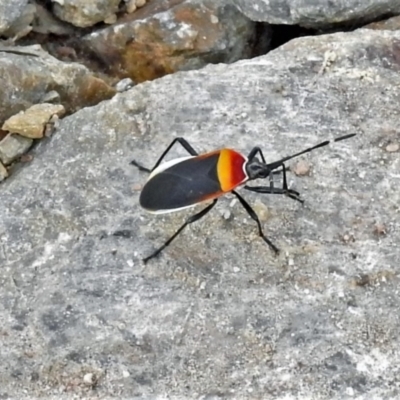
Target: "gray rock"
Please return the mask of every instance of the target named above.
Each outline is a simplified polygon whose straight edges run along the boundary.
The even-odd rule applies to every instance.
[[[87,68],[76,63],[64,63],[49,55],[38,46],[0,46],[0,75],[3,79],[3,85],[0,94],[0,125],[8,118],[22,110],[26,110],[30,106],[41,102],[49,92],[56,91],[60,97],[60,101],[69,113],[89,104],[94,104],[106,98],[110,98],[116,91],[100,79],[93,76]]]
[[[27,152],[32,145],[33,144],[33,140],[29,138],[24,137],[17,134],[8,134],[4,139],[0,141],[0,160],[3,164],[8,165],[11,163],[23,154]]]
[[[74,27],[62,21],[54,16],[48,9],[41,5],[36,3],[35,5],[36,9],[35,17],[32,26],[32,31],[42,34],[67,35],[72,35],[75,29]]]
[[[22,16],[27,5],[29,0],[15,0],[11,1],[7,0],[0,0],[0,34],[8,30],[13,24],[15,22]]]
[[[363,30],[350,33],[303,38],[293,41],[263,57],[181,73],[143,84],[104,102],[63,119],[55,136],[37,146],[33,161],[1,185],[0,256],[1,395],[76,397],[158,398],[165,396],[196,399],[229,398],[301,398],[340,399],[395,398],[398,383],[400,308],[398,289],[400,226],[399,156],[384,150],[388,142],[399,141],[399,59],[397,55],[398,32]],[[230,146],[247,153],[255,145],[261,145],[267,160],[274,160],[326,139],[356,131],[359,136],[304,156],[312,166],[312,175],[299,177],[289,173],[290,184],[301,192],[307,203],[303,206],[280,196],[263,196],[241,191],[250,204],[265,202],[271,215],[263,226],[267,235],[282,249],[282,255],[276,258],[257,235],[256,226],[236,202],[233,219],[228,221],[215,211],[183,232],[161,256],[144,266],[139,261],[170,236],[192,211],[162,216],[149,215],[139,208],[137,185],[145,182],[147,176],[128,164],[133,157],[150,167],[175,136],[185,136],[199,152]],[[374,232],[377,221],[384,226],[386,234],[378,235]],[[231,196],[220,199],[222,209],[229,207]],[[355,241],[344,242],[341,238],[350,231]],[[117,230],[125,230],[125,237],[110,235]],[[170,156],[185,155],[178,147]]]
[[[10,38],[11,42],[14,42],[30,33],[32,29],[31,25],[34,19],[36,12],[36,7],[32,4],[28,4],[25,8],[22,13],[12,24],[7,30],[2,33],[2,37],[3,36]]]
[[[118,10],[118,6],[121,0],[52,0],[53,4],[53,11],[56,16],[62,20],[66,21],[78,27],[89,27],[106,20],[116,13]]]
[[[397,0],[355,0],[339,1],[317,0],[312,1],[306,0],[233,0],[233,2],[246,16],[255,21],[262,21],[274,24],[279,24],[298,25],[309,28],[328,28],[334,25],[348,23],[360,23],[385,17],[391,14],[394,15],[400,14],[400,2]]]

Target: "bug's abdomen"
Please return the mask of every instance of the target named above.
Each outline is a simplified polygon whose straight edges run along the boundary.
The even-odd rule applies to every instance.
[[[246,160],[241,154],[229,149],[223,149],[215,152],[209,153],[198,156],[190,157],[165,168],[162,165],[152,173],[149,179],[143,188],[140,197],[140,203],[143,208],[151,212],[166,212],[188,207],[207,200],[212,200],[233,189],[247,179],[243,167]]]
[[[214,154],[208,157],[193,157],[173,165],[149,178],[142,191],[140,197],[140,203],[142,207],[151,212],[159,212],[178,209],[196,204],[209,198],[210,195],[217,197],[222,194],[217,175],[217,170],[218,154]]]

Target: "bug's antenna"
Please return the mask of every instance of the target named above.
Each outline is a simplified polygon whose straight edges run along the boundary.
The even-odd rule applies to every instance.
[[[282,165],[282,163],[296,157],[301,155],[312,151],[318,148],[326,146],[332,142],[336,142],[350,138],[356,135],[357,134],[353,133],[351,134],[345,135],[332,140],[325,141],[321,143],[309,148],[297,153],[290,156],[285,157],[275,162],[266,165],[271,169],[269,170],[273,170],[277,168]]]

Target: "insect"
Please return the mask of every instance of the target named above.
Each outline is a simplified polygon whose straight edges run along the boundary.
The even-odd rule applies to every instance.
[[[254,210],[248,203],[235,189],[240,186],[249,191],[265,194],[278,194],[287,196],[299,202],[304,203],[298,192],[288,188],[285,162],[293,158],[329,144],[350,138],[357,135],[353,133],[320,143],[304,150],[271,163],[266,163],[261,147],[254,147],[247,157],[229,147],[199,155],[185,138],[179,137],[174,139],[159,158],[152,169],[148,169],[134,160],[130,163],[142,171],[151,173],[141,192],[139,201],[141,206],[150,213],[159,214],[177,211],[192,207],[204,202],[211,201],[206,207],[199,212],[187,218],[183,224],[164,244],[143,260],[145,263],[158,255],[181,233],[186,226],[202,218],[215,206],[219,197],[227,193],[231,193],[236,197],[252,219],[256,222],[259,235],[275,253],[279,253],[279,249],[264,235],[259,218]],[[167,154],[177,142],[189,153],[189,156],[179,158],[162,163],[161,162]],[[269,185],[261,186],[248,186],[243,184],[256,179],[269,179]],[[282,173],[282,187],[274,187],[273,175]]]

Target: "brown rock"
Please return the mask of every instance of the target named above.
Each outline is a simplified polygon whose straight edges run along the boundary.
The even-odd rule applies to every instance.
[[[3,124],[2,129],[13,133],[17,133],[27,138],[38,139],[43,137],[46,125],[50,120],[53,115],[61,116],[65,114],[65,108],[61,105],[55,105],[47,103],[43,103],[32,106],[28,109],[17,114],[11,117]]]
[[[204,66],[209,63],[232,62],[242,58],[250,58],[252,50],[248,43],[253,40],[255,33],[255,24],[241,14],[232,6],[225,1],[211,2],[196,0],[169,0],[163,3],[167,10],[159,8],[161,2],[157,1],[151,2],[135,13],[126,15],[119,24],[109,27],[86,36],[84,40],[99,58],[120,78],[130,77],[134,82],[141,82],[154,79],[181,70],[196,69]]]

